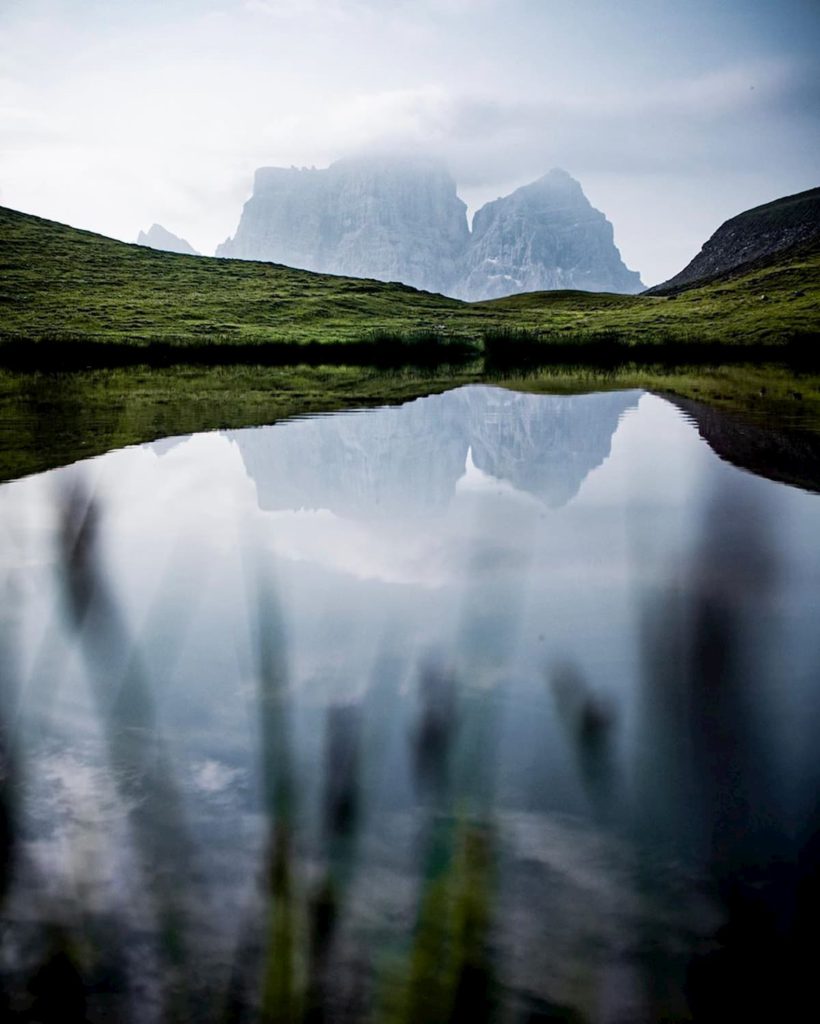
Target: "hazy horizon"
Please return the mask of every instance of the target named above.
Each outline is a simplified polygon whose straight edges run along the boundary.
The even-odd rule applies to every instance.
[[[590,201],[610,219],[624,261],[651,285],[679,271],[720,223],[741,210],[820,184],[820,87],[815,69],[820,10],[807,0],[722,5],[639,0],[622,10],[600,1],[398,0],[148,0],[132,7],[91,0],[8,0],[0,14],[0,203],[129,241],[156,221],[207,255],[235,230],[257,166],[323,166],[372,148],[424,153],[445,160],[470,211],[558,166],[579,180]]]

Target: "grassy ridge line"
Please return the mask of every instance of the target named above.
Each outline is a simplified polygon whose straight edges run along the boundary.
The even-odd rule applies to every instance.
[[[391,329],[442,328],[442,317],[463,304],[401,285],[315,274],[272,264],[179,255],[132,245],[0,207],[0,332],[4,339],[93,340],[128,344],[197,343],[344,341],[360,339],[363,325],[387,324]]]
[[[591,341],[635,345],[655,343],[734,345],[779,345],[791,338],[811,339],[820,329],[820,253],[790,254],[781,262],[732,280],[693,289],[673,298],[577,292],[541,292],[470,304],[396,284],[311,273],[272,264],[179,255],[132,245],[0,207],[0,344],[20,347],[35,342],[52,345],[93,344],[166,347],[208,348],[241,346],[371,344],[370,352],[424,338],[482,348],[484,338],[525,331],[539,344],[574,344]]]

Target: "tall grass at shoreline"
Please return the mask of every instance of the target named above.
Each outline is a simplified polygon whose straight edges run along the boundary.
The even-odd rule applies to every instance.
[[[820,365],[820,335],[812,332],[793,332],[776,341],[736,344],[685,337],[660,335],[651,342],[614,329],[567,332],[504,327],[485,331],[472,338],[430,330],[390,331],[382,328],[364,334],[361,338],[336,344],[309,341],[300,343],[277,340],[246,342],[217,339],[213,341],[163,340],[134,344],[57,333],[30,340],[0,340],[0,368],[22,371],[66,371],[95,368],[197,366],[355,366],[381,368],[463,366],[480,362],[486,372],[537,366],[575,365],[608,367],[635,364],[670,366],[768,362],[799,366]]]

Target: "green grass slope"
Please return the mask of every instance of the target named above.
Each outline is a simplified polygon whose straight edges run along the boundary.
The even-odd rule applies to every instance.
[[[364,321],[413,327],[438,323],[442,315],[461,306],[458,302],[395,285],[314,274],[276,265],[180,255],[124,243],[0,207],[0,329],[3,337],[89,339],[135,343],[164,340],[172,342],[298,340],[344,341],[360,335]]]
[[[0,207],[0,353],[38,343],[63,348],[73,343],[123,347],[140,346],[148,357],[150,346],[184,347],[293,345],[377,342],[387,347],[408,338],[464,341],[480,350],[483,338],[494,337],[501,343],[526,334],[528,342],[573,344],[594,341],[643,345],[668,344],[768,345],[814,334],[820,329],[820,251],[803,252],[728,282],[692,289],[677,297],[628,296],[577,292],[530,293],[473,305],[400,285],[310,273],[272,264],[176,255],[125,243]],[[225,362],[233,357],[226,347]]]

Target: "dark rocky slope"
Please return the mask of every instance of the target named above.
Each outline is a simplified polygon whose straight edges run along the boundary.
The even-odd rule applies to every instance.
[[[788,251],[803,249],[813,251],[820,247],[820,188],[816,188],[748,210],[725,222],[709,239],[695,258],[679,273],[667,281],[647,290],[648,295],[669,295],[716,280],[747,272],[766,265]]]

